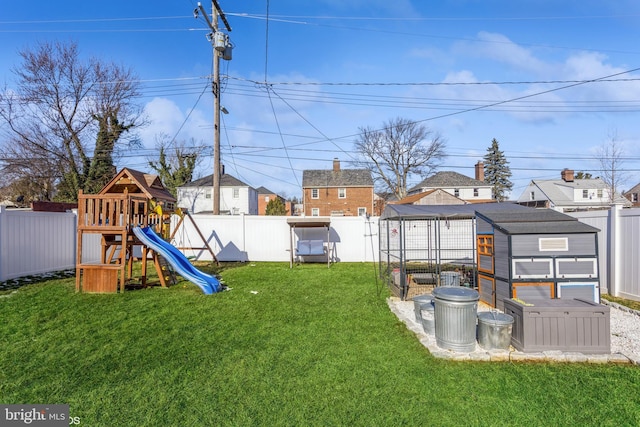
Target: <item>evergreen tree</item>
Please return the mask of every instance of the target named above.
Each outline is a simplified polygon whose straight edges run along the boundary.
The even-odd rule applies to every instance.
[[[286,206],[278,196],[274,199],[270,200],[267,204],[266,208],[265,215],[279,216],[283,216],[287,214]]]
[[[496,201],[501,202],[505,200],[508,192],[512,189],[513,184],[509,179],[512,175],[508,162],[505,157],[503,152],[499,148],[499,142],[494,138],[484,157],[485,182],[493,186],[492,191],[492,196]]]

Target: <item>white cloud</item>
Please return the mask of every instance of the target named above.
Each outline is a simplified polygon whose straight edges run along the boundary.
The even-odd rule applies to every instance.
[[[459,43],[454,47],[454,51],[459,54],[490,59],[499,63],[506,64],[515,69],[530,72],[539,75],[543,75],[547,73],[549,69],[549,65],[534,56],[530,49],[525,48],[515,43],[506,36],[501,34],[481,31],[477,35],[477,41],[466,41]]]
[[[201,110],[195,109],[189,115],[189,111],[182,111],[176,103],[166,98],[155,98],[145,105],[144,111],[149,121],[147,126],[139,131],[140,136],[144,146],[149,148],[154,147],[156,136],[162,134],[167,135],[178,140],[189,140],[192,138],[198,141],[212,141],[212,119],[207,119]]]

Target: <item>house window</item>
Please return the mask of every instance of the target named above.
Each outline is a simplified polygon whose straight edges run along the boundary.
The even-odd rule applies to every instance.
[[[478,197],[479,195],[479,190],[478,188],[474,188],[473,191],[473,195],[474,197]]]
[[[631,196],[631,201],[634,203],[638,202],[638,193],[632,193]]]
[[[212,195],[212,190],[208,189],[206,190],[205,191],[205,199],[211,199]]]
[[[233,198],[235,199],[239,199],[240,195],[239,194],[239,190],[238,188],[234,188],[233,191]]]
[[[264,199],[264,201],[268,203],[270,200],[269,196],[265,196]]]
[[[311,216],[319,216],[319,208],[312,208],[311,212]]]
[[[346,188],[339,188],[338,191],[338,198],[343,199],[347,198],[346,197]]]
[[[531,201],[535,200],[535,193],[536,192],[532,191],[530,193],[530,199]]]
[[[359,207],[358,210],[358,216],[366,216],[367,212],[366,207]]]
[[[598,189],[597,192],[597,197],[601,199],[603,198],[603,191],[602,189]],[[637,195],[636,196],[637,198]]]
[[[454,195],[455,197],[459,197],[460,195],[460,190],[458,189],[454,189]]]
[[[311,198],[314,199],[318,199],[319,197],[319,190],[318,188],[315,188],[311,189]]]
[[[589,198],[588,192],[590,191],[586,190],[583,190],[582,193],[582,198],[586,199]]]

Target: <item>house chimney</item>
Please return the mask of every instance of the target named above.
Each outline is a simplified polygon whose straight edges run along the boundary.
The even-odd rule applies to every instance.
[[[566,168],[561,171],[561,178],[566,182],[573,182],[574,180],[574,171]]]
[[[340,162],[338,158],[334,158],[333,161],[333,171],[336,172],[340,171]]]
[[[475,166],[475,179],[479,181],[484,181],[484,166],[483,162],[479,161],[478,161]]]

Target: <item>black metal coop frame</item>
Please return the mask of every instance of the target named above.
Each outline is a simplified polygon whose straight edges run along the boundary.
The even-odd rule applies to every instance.
[[[531,209],[519,205],[500,203],[489,203],[473,205],[388,205],[381,216],[379,223],[379,274],[389,287],[394,295],[404,300],[411,299],[415,296],[428,293],[435,287],[457,285],[477,288],[476,242],[475,215],[476,211],[517,211]]]

